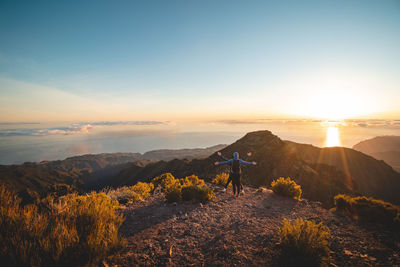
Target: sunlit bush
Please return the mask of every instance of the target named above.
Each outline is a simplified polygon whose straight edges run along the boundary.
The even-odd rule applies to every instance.
[[[400,207],[384,201],[371,198],[363,196],[357,197],[353,197],[343,194],[334,196],[334,200],[335,206],[337,210],[345,212],[350,215],[357,218],[367,221],[377,222],[390,225],[393,224],[399,226]]]
[[[210,201],[214,196],[213,190],[206,186],[190,185],[188,186],[184,186],[181,191],[182,197],[183,200],[187,200],[188,201],[192,200],[204,203]]]
[[[300,199],[302,193],[301,186],[296,184],[297,183],[289,178],[290,177],[286,178],[280,177],[279,179],[272,181],[271,185],[273,192],[279,195],[290,197],[297,199]]]
[[[225,186],[229,178],[229,173],[220,173],[222,174],[217,174],[215,178],[213,179],[212,183],[216,185],[223,186]],[[228,186],[231,187],[232,185],[230,182]]]
[[[175,177],[170,173],[165,173],[153,179],[151,182],[154,186],[154,188],[158,188],[156,187],[161,186],[162,191],[164,192],[165,187],[169,184],[173,182],[175,179]]]
[[[154,189],[154,184],[150,183],[139,182],[133,186],[125,186],[114,189],[110,189],[110,188],[103,190],[112,200],[116,200],[121,204],[125,204],[130,202],[134,202],[138,201],[143,200],[149,197]]]
[[[151,183],[138,182],[138,183],[133,186],[130,187],[131,191],[132,189],[133,201],[135,201],[143,200],[149,197],[154,189],[154,185]]]
[[[119,202],[121,204],[125,204],[129,202],[133,201],[134,198],[132,190],[127,186],[123,186],[115,189],[107,189],[103,190],[108,196],[111,200],[115,200]]]
[[[188,176],[183,179],[180,179],[182,186],[189,186],[193,185],[198,186],[204,186],[205,184],[204,180],[203,179],[199,179],[198,176],[194,175],[190,175],[192,176]]]
[[[79,196],[75,194],[70,194],[56,200],[50,196],[44,199],[38,204],[21,207],[19,198],[2,186],[0,186],[0,259],[3,266],[71,266],[94,265],[104,258],[116,252],[126,243],[119,235],[118,231],[123,221],[123,216],[116,213],[119,204],[112,200],[103,193],[94,192],[84,196]]]
[[[311,221],[301,219],[297,219],[294,223],[290,223],[286,218],[283,221],[283,225],[280,230],[281,264],[283,266],[327,266],[327,262],[329,258],[329,229],[321,223],[317,224]]]
[[[118,202],[112,201],[103,193],[93,192],[85,196],[69,195],[61,202],[61,209],[65,210],[66,217],[71,216],[75,221],[76,228],[79,239],[79,247],[83,248],[84,251],[80,255],[75,252],[74,254],[77,260],[83,259],[87,262],[91,262],[92,258],[96,259],[103,258],[108,254],[117,250],[120,249],[123,244],[119,235],[118,236],[118,231],[123,221],[123,216],[115,212],[119,207]]]
[[[165,184],[164,191],[166,201],[171,203],[179,201],[182,197],[182,193],[181,192],[182,186],[178,178],[173,180],[169,180],[168,183]]]
[[[347,195],[341,194],[334,196],[334,203],[337,210],[346,211],[350,211],[351,209],[351,197]]]
[[[173,177],[170,173],[167,173],[153,179],[152,182],[155,186],[160,185],[163,191],[167,202],[176,202],[182,200],[188,200],[200,202],[206,202],[210,200],[214,197],[213,190],[208,187],[205,183],[203,179],[199,179],[196,175],[192,175],[181,179],[177,179]]]

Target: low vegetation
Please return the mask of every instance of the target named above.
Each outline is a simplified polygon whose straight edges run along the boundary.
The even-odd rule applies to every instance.
[[[217,174],[215,178],[213,179],[212,183],[216,185],[223,186],[225,186],[229,178],[229,173],[220,173],[222,174]],[[228,186],[230,187],[232,186],[231,182]]]
[[[289,197],[300,200],[302,194],[302,190],[300,185],[296,184],[297,183],[289,178],[290,177],[286,178],[280,177],[279,179],[272,181],[271,185],[273,192],[279,195]]]
[[[327,266],[329,258],[329,235],[330,237],[329,229],[321,223],[317,224],[311,221],[301,219],[297,219],[295,222],[291,223],[285,218],[283,221],[283,225],[280,230],[280,239],[281,255],[280,260],[282,266]]]
[[[214,196],[213,192],[210,188],[206,186],[189,185],[187,186],[183,186],[182,189],[182,199],[187,201],[191,201],[190,200],[199,202],[204,203],[210,201]]]
[[[198,178],[196,175],[192,175],[185,178],[179,179],[175,178],[171,173],[167,173],[153,179],[152,182],[155,186],[160,186],[165,196],[166,202],[176,202],[182,200],[187,200],[204,203],[210,201],[214,196],[213,190],[208,187],[203,180]]]
[[[149,197],[154,189],[154,184],[150,183],[139,182],[133,186],[126,186],[120,187],[116,189],[107,189],[103,191],[113,200],[117,200],[120,204],[125,204],[129,203],[143,200]]]
[[[180,179],[175,179],[166,184],[166,185],[163,190],[165,197],[166,201],[171,203],[173,202],[177,202],[182,199],[182,193],[181,195],[182,186],[179,180]]]
[[[133,201],[133,198],[132,191],[128,186],[125,186],[114,189],[108,188],[103,190],[103,191],[111,200],[116,201],[123,205]]]
[[[158,188],[160,186],[163,192],[164,192],[165,187],[176,179],[175,178],[171,173],[165,173],[153,179],[151,182],[154,186],[154,188]]]
[[[72,266],[95,265],[102,259],[114,254],[124,246],[125,242],[119,235],[118,231],[124,219],[116,211],[119,207],[118,202],[110,199],[106,194],[93,192],[86,195],[68,194],[59,198],[49,196],[34,204],[30,204],[23,207],[20,200],[15,193],[10,191],[3,185],[0,189],[0,259],[3,266]]]
[[[348,195],[341,194],[335,196],[334,199],[335,206],[338,211],[344,212],[353,217],[361,220],[375,222],[384,224],[389,225],[393,225],[400,226],[400,207],[384,201],[371,198],[363,196],[355,197],[348,196]]]
[[[72,185],[64,184],[57,184],[55,185],[49,186],[47,190],[46,189],[46,194],[51,196],[57,198],[64,196],[68,194],[77,193],[79,192],[79,190],[76,186]]]

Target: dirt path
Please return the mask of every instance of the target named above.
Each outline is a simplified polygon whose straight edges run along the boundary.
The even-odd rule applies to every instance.
[[[298,201],[278,196],[268,190],[264,191],[246,187],[244,195],[238,198],[233,197],[231,191],[225,193],[218,187],[214,187],[216,196],[214,201],[204,205],[185,202],[170,204],[165,203],[162,194],[153,196],[146,201],[129,205],[124,212],[126,219],[121,231],[128,241],[128,245],[117,262],[111,263],[120,266],[147,265],[191,265],[200,266],[204,265],[265,266],[275,265],[279,252],[279,237],[278,232],[283,218],[294,219],[301,217],[323,223],[331,229],[331,262],[333,266],[391,266],[400,264],[399,254],[400,246],[399,239],[392,233],[383,230],[377,231],[371,226],[361,226],[347,218],[330,212],[320,207],[318,203],[305,201]]]

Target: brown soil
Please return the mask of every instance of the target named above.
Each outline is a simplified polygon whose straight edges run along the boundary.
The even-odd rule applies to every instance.
[[[121,230],[128,243],[120,258],[108,264],[121,266],[150,265],[185,266],[189,265],[202,266],[216,265],[221,266],[273,266],[278,264],[277,260],[279,256],[279,229],[285,217],[291,220],[302,217],[316,222],[320,222],[329,227],[331,234],[330,246],[331,252],[330,261],[332,266],[387,266],[400,265],[400,243],[399,234],[377,226],[361,224],[346,217],[326,210],[318,202],[298,201],[276,195],[267,189],[261,190],[245,187],[245,194],[237,198],[233,197],[231,190],[223,193],[220,187],[214,187],[215,193],[215,200],[205,205],[186,202],[166,204],[162,194],[153,195],[145,201],[129,205],[123,212],[126,218]]]

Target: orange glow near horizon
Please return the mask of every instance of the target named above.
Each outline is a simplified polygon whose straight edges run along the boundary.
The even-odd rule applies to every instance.
[[[370,113],[370,110],[365,106],[363,102],[358,100],[356,96],[342,93],[333,90],[327,93],[322,93],[309,96],[304,109],[302,113],[314,117],[318,117],[323,119],[340,120],[366,115]]]
[[[302,116],[328,120],[341,120],[369,116],[381,113],[389,113],[388,101],[382,99],[382,95],[378,93],[375,89],[378,85],[376,85],[374,80],[366,78],[365,75],[358,75],[350,71],[333,69],[335,70],[326,70],[309,74],[306,73],[301,77],[290,82],[286,88],[297,88],[292,95],[293,99],[290,109],[290,113],[296,116]]]

